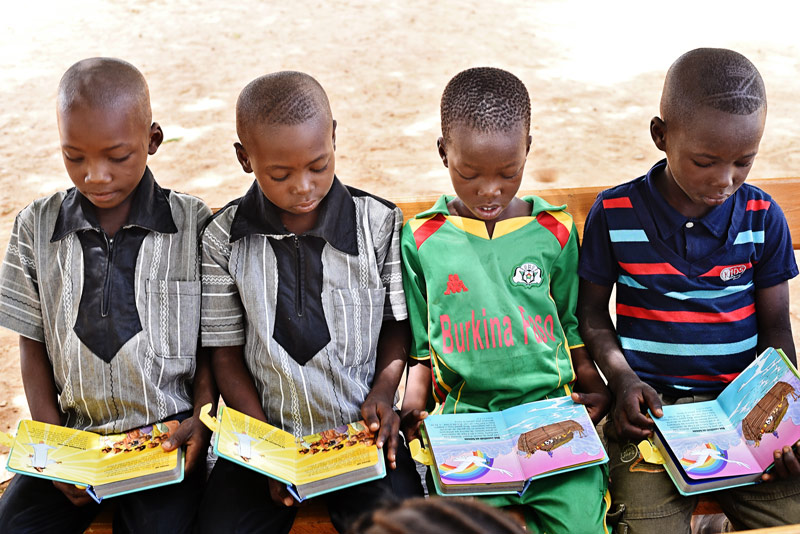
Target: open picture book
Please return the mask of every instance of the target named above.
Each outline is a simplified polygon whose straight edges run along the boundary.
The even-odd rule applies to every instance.
[[[182,481],[184,474],[183,452],[180,448],[166,453],[160,445],[179,424],[176,420],[159,423],[122,433],[103,435],[30,420],[21,420],[15,436],[3,433],[2,442],[11,448],[6,468],[11,472],[53,480],[87,487],[87,491],[98,503],[101,499]]]
[[[436,490],[440,495],[476,495],[524,492],[535,479],[608,462],[606,452],[585,407],[572,401],[569,396],[528,403],[499,412],[430,415],[423,421],[421,429],[424,443],[431,457],[432,474]]]
[[[203,407],[202,421],[214,431],[213,445],[215,453],[221,458],[234,462],[285,483],[291,494],[299,501],[332,491],[384,477],[386,473],[383,452],[375,445],[374,436],[362,420],[300,438],[273,426],[227,407],[221,407],[217,418],[209,417],[210,404]]]
[[[653,419],[657,428],[652,440],[663,456],[666,470],[681,493],[687,495],[756,483],[773,462],[773,451],[787,445],[791,446],[800,439],[800,382],[797,370],[781,351],[769,348],[756,359],[712,401],[663,406],[663,417]]]

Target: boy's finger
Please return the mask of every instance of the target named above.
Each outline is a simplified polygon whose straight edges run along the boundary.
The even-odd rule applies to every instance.
[[[645,388],[643,391],[644,398],[647,405],[651,412],[657,417],[663,417],[662,402],[658,395],[653,389],[649,388]]]
[[[186,443],[186,442],[190,437],[192,428],[187,419],[181,423],[175,431],[171,433],[170,438],[162,443],[162,448],[166,451],[170,451]]]
[[[377,411],[377,405],[372,402],[366,402],[362,407],[362,416],[369,429],[373,432],[377,431],[380,425],[380,420]]]
[[[783,448],[783,453],[782,455],[785,468],[789,477],[796,477],[800,476],[800,461],[795,453],[794,449],[788,445]]]

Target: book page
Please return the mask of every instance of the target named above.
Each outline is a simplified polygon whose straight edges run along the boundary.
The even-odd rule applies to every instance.
[[[297,485],[305,484],[376,464],[379,460],[379,455],[383,454],[375,445],[373,433],[368,429],[363,420],[333,429],[326,430],[320,433],[304,437],[300,445],[300,458],[297,464]]]
[[[165,452],[161,445],[179,426],[178,421],[167,421],[143,427],[120,434],[112,434],[99,436],[99,462],[93,485],[98,485],[111,483],[174,469],[179,461],[178,451]]]
[[[287,432],[227,407],[222,407],[219,419],[218,437],[216,445],[217,453],[239,463],[281,479],[292,484],[296,483],[296,464],[299,458],[297,440]]]
[[[68,482],[87,484],[93,484],[98,458],[97,441],[98,435],[91,433],[24,419],[19,425],[15,441],[9,456],[8,468],[15,471]]]
[[[531,478],[554,471],[599,461],[606,457],[605,450],[584,406],[574,403],[569,396],[560,398],[538,401],[507,409],[502,413],[514,445],[513,451],[519,459],[525,478]]]
[[[441,479],[444,484],[477,484],[519,481],[525,478],[514,450],[515,444],[506,430],[502,415],[498,413],[483,413],[479,414],[460,414],[430,415],[424,422],[426,434],[434,456]]]

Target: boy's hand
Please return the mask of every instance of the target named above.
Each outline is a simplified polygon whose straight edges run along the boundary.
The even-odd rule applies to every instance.
[[[362,416],[368,427],[374,433],[376,433],[376,445],[380,449],[386,445],[386,449],[385,454],[388,461],[390,469],[396,469],[396,452],[398,444],[398,434],[400,426],[400,419],[394,410],[393,404],[380,396],[371,392],[367,397],[361,408]]]
[[[400,424],[403,433],[408,444],[415,439],[421,439],[419,429],[422,422],[428,415],[427,411],[415,409],[402,416]]]
[[[74,506],[82,507],[95,502],[86,491],[85,487],[80,488],[75,485],[62,482],[53,481],[54,486],[60,490]]]
[[[592,421],[594,425],[598,424],[608,412],[611,406],[612,397],[609,390],[606,387],[604,390],[595,392],[572,392],[572,400],[577,403],[585,405]]]
[[[287,507],[294,506],[298,504],[288,491],[285,484],[269,477],[268,482],[270,496],[273,502],[278,505]]]
[[[647,412],[648,407],[656,417],[661,417],[663,413],[661,400],[655,390],[633,374],[615,382],[612,389],[616,400],[613,410],[613,416],[617,432],[620,437],[635,440],[639,440],[647,437],[652,434],[653,422]]]
[[[800,460],[797,449],[800,445],[800,441],[791,446],[786,446],[782,449],[778,449],[774,451],[774,466],[770,473],[766,473],[762,476],[762,480],[766,482],[768,481],[800,477]]]
[[[162,445],[163,450],[168,452],[186,444],[185,463],[185,469],[186,473],[190,473],[198,466],[203,466],[207,456],[211,433],[210,429],[200,421],[198,417],[194,416],[184,420],[168,439]]]

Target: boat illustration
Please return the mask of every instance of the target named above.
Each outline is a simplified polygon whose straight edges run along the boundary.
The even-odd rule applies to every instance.
[[[755,442],[756,447],[760,446],[760,441],[764,434],[772,433],[777,437],[777,429],[788,409],[788,399],[790,395],[794,401],[800,398],[794,388],[788,383],[779,380],[751,410],[742,421],[742,431],[745,439]]]
[[[580,436],[584,436],[584,429],[580,424],[573,420],[568,420],[554,423],[537,428],[524,433],[519,436],[517,446],[519,451],[526,453],[526,458],[528,458],[537,451],[546,451],[551,457],[553,450],[572,440],[576,431]]]

